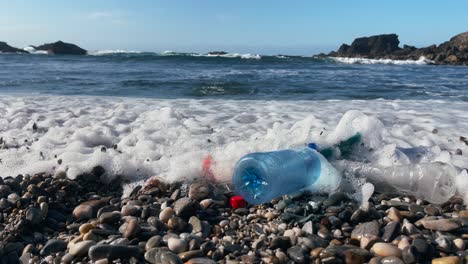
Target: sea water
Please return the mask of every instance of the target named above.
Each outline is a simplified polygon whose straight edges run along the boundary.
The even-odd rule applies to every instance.
[[[265,56],[234,54],[222,57],[209,57],[198,54],[118,52],[107,51],[88,56],[63,56],[0,54],[0,173],[4,176],[28,173],[66,171],[71,178],[98,165],[105,167],[108,177],[124,174],[130,186],[140,183],[149,177],[158,176],[172,181],[203,176],[202,162],[209,154],[213,159],[211,169],[215,178],[222,181],[230,181],[235,163],[247,153],[302,147],[313,141],[324,147],[335,144],[359,131],[362,135],[365,145],[354,160],[373,163],[383,167],[422,162],[444,162],[460,168],[468,168],[468,146],[464,138],[468,138],[468,67],[461,67],[428,65],[423,59],[414,62],[318,59],[307,57]]]

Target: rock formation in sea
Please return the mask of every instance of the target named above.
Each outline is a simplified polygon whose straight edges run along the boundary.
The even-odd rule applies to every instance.
[[[27,51],[10,46],[5,42],[0,42],[0,52],[3,53],[28,53]]]
[[[468,32],[464,32],[453,37],[449,40],[439,45],[433,45],[421,48],[405,45],[400,49],[398,37],[396,34],[385,34],[358,38],[353,41],[351,45],[343,44],[337,51],[333,51],[328,54],[319,54],[318,57],[343,57],[358,58],[381,59],[406,60],[417,60],[421,57],[431,60],[436,64],[468,65]]]
[[[62,42],[63,41],[58,41],[54,43],[52,43],[44,44],[37,47],[33,47],[37,50],[41,50],[46,51],[51,54],[62,55],[86,55],[87,51],[74,44]]]

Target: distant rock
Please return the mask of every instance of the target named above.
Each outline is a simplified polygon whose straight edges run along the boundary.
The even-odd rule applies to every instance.
[[[87,51],[74,44],[62,42],[63,41],[58,41],[54,43],[44,44],[34,48],[38,50],[46,51],[51,54],[62,55],[86,55]]]
[[[210,51],[212,52],[208,52],[207,55],[214,56],[219,56],[228,54],[227,52],[221,51]]]
[[[351,45],[342,44],[337,51],[333,51],[328,54],[320,54],[316,57],[342,57],[357,58],[380,59],[407,60],[417,60],[422,57],[430,60],[437,64],[462,65],[468,65],[468,32],[464,32],[453,37],[450,40],[439,45],[433,45],[421,48],[417,48],[413,46],[403,45],[403,49],[399,47],[399,42],[397,34],[385,34],[358,38],[353,41]]]
[[[28,53],[27,51],[10,46],[5,42],[0,42],[0,52],[3,53]]]

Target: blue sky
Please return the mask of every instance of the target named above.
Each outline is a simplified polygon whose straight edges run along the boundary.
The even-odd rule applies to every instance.
[[[396,0],[391,1],[361,0],[345,1],[281,0],[184,0],[127,0],[39,0],[0,0],[0,40],[21,47],[31,44],[39,44],[61,40],[75,43],[89,50],[116,49],[155,51],[166,50],[204,52],[215,50],[269,54],[283,53],[309,55],[338,48],[341,43],[349,43],[357,37],[383,33],[398,33],[401,43],[422,46],[443,42],[458,33],[468,30],[468,1],[464,0],[435,1],[431,0],[422,1]]]

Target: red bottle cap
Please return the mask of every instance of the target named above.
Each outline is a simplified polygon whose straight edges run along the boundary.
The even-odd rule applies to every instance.
[[[231,207],[235,209],[239,208],[246,207],[247,203],[244,199],[243,197],[239,196],[232,196],[230,200]]]

